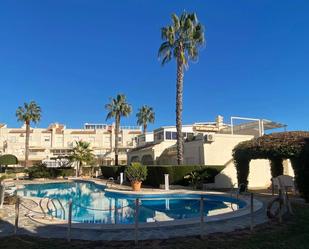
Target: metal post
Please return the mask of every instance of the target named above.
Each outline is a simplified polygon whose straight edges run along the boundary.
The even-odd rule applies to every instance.
[[[272,196],[274,196],[275,191],[274,186],[274,181],[273,183],[274,179],[273,177],[271,180]]]
[[[15,205],[15,227],[14,232],[15,236],[17,234],[19,219],[19,209],[20,203],[20,199],[17,195],[17,197]]]
[[[295,215],[294,214],[291,204],[288,194],[288,193],[287,189],[285,195],[286,193],[286,199],[288,210],[291,215]]]
[[[135,245],[138,245],[138,224],[139,208],[139,199],[137,198],[135,202]]]
[[[120,175],[120,185],[124,184],[123,183],[124,178],[123,175],[125,173],[121,172]]]
[[[253,215],[254,211],[253,201],[254,201],[253,193],[251,193],[250,198],[250,231],[253,231],[254,225],[254,219]]]
[[[4,199],[5,192],[5,188],[4,183],[3,185],[0,181],[0,208],[2,208],[3,207]]]
[[[164,174],[165,178],[165,190],[169,190],[169,174]]]
[[[279,202],[279,223],[282,223],[282,191],[280,188],[279,193],[279,199],[280,197]]]
[[[200,237],[202,240],[204,232],[204,230],[203,232],[204,228],[204,199],[205,198],[201,197],[200,202]]]
[[[68,226],[67,237],[67,241],[70,242],[71,242],[71,234],[72,218],[72,202],[70,199],[69,203],[68,218]]]

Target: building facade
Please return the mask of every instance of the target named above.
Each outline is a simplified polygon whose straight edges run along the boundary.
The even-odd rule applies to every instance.
[[[97,158],[98,164],[113,165],[114,161],[115,135],[115,125],[99,124],[92,124],[86,123],[82,129],[68,129],[62,124],[54,123],[45,128],[31,128],[30,132],[29,151],[29,159],[31,164],[38,162],[47,161],[45,162],[51,161],[60,156],[67,156],[77,141],[84,141],[89,142],[92,149]],[[14,154],[22,164],[25,157],[25,139],[26,131],[25,126],[18,128],[10,128],[4,124],[0,124],[0,154]],[[127,164],[127,151],[135,147],[136,145],[136,137],[142,133],[140,127],[129,127],[124,126],[120,128],[118,145],[119,151],[119,164]]]
[[[223,123],[223,117],[218,116],[214,122],[194,123],[196,124],[183,126],[184,146],[184,164],[189,165],[206,165],[210,167],[215,166],[221,166],[223,169],[215,178],[214,188],[230,188],[237,185],[237,174],[232,154],[233,148],[238,144],[243,141],[249,140],[257,136],[263,135],[265,131],[280,128],[285,128],[286,126],[282,124],[267,120],[246,118],[236,118],[243,121],[238,124],[233,123],[235,118],[232,118],[231,124],[227,124]],[[152,136],[149,134],[137,136],[137,147],[128,152],[128,162],[138,161],[146,165],[177,165],[176,154],[176,127],[171,126],[167,126],[154,130]],[[249,187],[254,188],[264,188],[269,186],[271,182],[270,165],[267,160],[252,160],[250,166],[249,183]],[[289,163],[285,163],[284,169],[286,174],[293,175],[293,171]]]

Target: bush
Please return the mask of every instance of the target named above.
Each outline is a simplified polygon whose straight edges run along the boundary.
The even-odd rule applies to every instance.
[[[26,171],[28,174],[30,179],[37,178],[49,178],[66,177],[73,176],[75,175],[75,171],[74,169],[70,167],[66,168],[47,168],[45,164],[41,164],[30,167]]]
[[[122,171],[123,173],[124,171],[126,166],[101,166],[101,172],[104,178],[108,178],[113,177],[115,179],[117,179]]]
[[[184,177],[189,174],[196,171],[206,174],[206,171],[209,176],[205,180],[205,182],[213,182],[215,176],[225,167],[221,166],[217,166],[211,167],[213,166],[180,165],[168,165],[164,166],[147,166],[148,172],[148,177],[144,183],[151,186],[155,187],[159,187],[160,184],[164,184],[164,174],[169,174],[169,183],[172,185],[178,185],[189,186],[189,179],[185,179]]]
[[[282,160],[290,158],[295,175],[296,184],[302,197],[309,203],[309,158],[309,132],[305,131],[291,131],[289,132],[281,132],[264,135],[263,136],[239,143],[233,150],[233,157],[237,171],[238,185],[242,184],[246,186],[248,185],[249,165],[250,161],[254,159],[267,159],[271,161],[271,172],[273,177],[283,174],[283,169]]]
[[[91,176],[95,175],[95,172],[100,169],[100,167],[92,166],[86,166],[82,167],[82,175],[87,176]]]
[[[162,184],[164,184],[164,174],[169,174],[169,181],[171,185],[178,185],[189,186],[189,180],[183,177],[187,175],[194,171],[206,171],[209,176],[205,178],[204,183],[209,183],[214,182],[214,177],[225,167],[217,165],[216,166],[184,165],[180,165],[182,166],[176,165],[152,165],[147,167],[147,178],[144,182],[144,184],[149,186],[158,187]],[[112,177],[115,179],[117,179],[122,171],[123,173],[128,166],[101,166],[101,170],[104,178],[108,178]]]
[[[132,182],[142,182],[146,180],[147,176],[147,167],[138,162],[132,162],[130,166],[126,167],[125,172],[127,178]]]

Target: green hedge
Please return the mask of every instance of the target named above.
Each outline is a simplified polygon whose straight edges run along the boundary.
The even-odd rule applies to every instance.
[[[22,173],[26,171],[26,168],[24,167],[8,167],[5,169],[5,173],[9,174],[14,173]]]
[[[122,171],[123,173],[124,171],[126,166],[101,166],[100,169],[101,167],[101,172],[104,178],[108,178],[113,177],[115,179],[117,179]]]
[[[223,168],[223,166],[211,166],[189,165],[167,165],[165,166],[147,166],[148,170],[148,176],[144,184],[149,185],[155,187],[159,187],[160,184],[164,184],[164,174],[169,174],[169,183],[172,185],[179,185],[188,186],[189,184],[188,180],[183,178],[192,172],[197,171],[202,172],[206,171],[210,176],[207,182],[213,182],[215,177]]]
[[[147,166],[148,175],[146,179],[143,183],[147,185],[155,187],[159,187],[160,184],[164,184],[164,174],[169,174],[169,181],[171,185],[181,185],[185,186],[189,185],[188,179],[184,179],[184,175],[185,176],[194,171],[198,171],[202,172],[206,171],[209,175],[208,182],[213,182],[215,177],[225,166],[211,166],[189,165],[161,165],[163,166],[155,165]],[[113,177],[114,179],[118,178],[121,172],[124,172],[126,166],[101,166],[102,175],[106,178]]]
[[[29,174],[29,178],[31,179],[36,178],[49,178],[66,177],[73,176],[75,175],[75,171],[74,168],[48,168],[43,164],[41,165],[36,165],[29,168],[25,171]]]
[[[82,169],[82,175],[85,176],[90,176],[95,175],[95,172],[100,169],[100,167],[94,166],[95,167],[87,166],[83,166]]]

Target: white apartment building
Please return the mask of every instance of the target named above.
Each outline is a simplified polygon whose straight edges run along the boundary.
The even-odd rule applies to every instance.
[[[31,164],[38,162],[51,160],[61,156],[68,155],[70,151],[73,147],[76,141],[84,141],[89,142],[94,153],[97,157],[99,164],[110,165],[114,165],[115,132],[115,125],[99,124],[94,124],[86,123],[82,129],[70,129],[62,124],[54,123],[45,128],[31,128],[30,132],[29,153],[29,159]],[[25,157],[25,137],[26,131],[24,125],[20,128],[10,128],[4,124],[0,124],[0,154],[14,154],[22,164]],[[120,128],[118,149],[119,147],[119,164],[127,164],[127,151],[135,147],[136,145],[136,137],[142,133],[140,127],[121,126]]]
[[[228,188],[237,183],[237,176],[232,154],[232,150],[238,143],[263,135],[265,131],[280,128],[285,128],[285,125],[268,120],[246,118],[232,117],[230,125],[223,123],[223,116],[218,116],[215,122],[196,123],[192,125],[187,125],[183,126],[184,146],[184,164],[191,165],[224,166],[224,169],[216,176],[215,185],[216,188]],[[153,131],[153,137],[149,134],[137,136],[137,147],[128,152],[128,162],[139,161],[147,165],[176,165],[176,126],[165,126]],[[249,182],[249,187],[256,188],[263,188],[269,186],[271,178],[269,161],[263,160],[252,160],[250,167]],[[285,163],[285,172],[290,175],[294,175],[289,163]],[[237,124],[236,120],[243,121]]]

